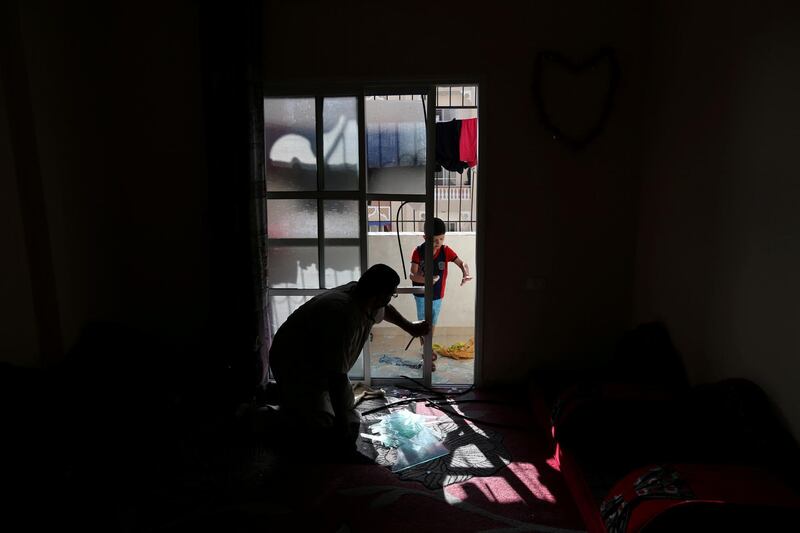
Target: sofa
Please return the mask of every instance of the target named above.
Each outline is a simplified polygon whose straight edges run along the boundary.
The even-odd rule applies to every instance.
[[[777,531],[792,523],[800,528],[800,492],[798,488],[799,456],[797,444],[761,388],[747,379],[731,379],[691,386],[681,360],[662,323],[643,324],[625,334],[606,365],[581,371],[540,371],[533,377],[530,390],[534,414],[549,429],[555,462],[564,477],[590,532],[720,531],[725,530]]]

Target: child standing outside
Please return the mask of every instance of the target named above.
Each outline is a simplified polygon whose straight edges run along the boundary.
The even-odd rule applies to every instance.
[[[444,222],[439,218],[434,218],[433,223],[434,234],[433,239],[433,300],[431,336],[437,324],[445,289],[448,272],[448,263],[453,262],[462,270],[461,286],[472,279],[468,265],[462,261],[454,250],[444,244],[446,229]],[[414,249],[411,259],[410,277],[414,286],[424,286],[425,278],[425,242]],[[415,300],[418,320],[425,320],[424,295],[415,295]],[[433,359],[437,359],[437,354],[433,352]],[[424,339],[420,338],[421,344]]]

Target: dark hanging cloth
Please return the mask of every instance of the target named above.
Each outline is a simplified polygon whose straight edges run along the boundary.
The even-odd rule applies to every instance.
[[[436,123],[436,154],[437,172],[440,172],[442,167],[448,170],[460,173],[469,166],[467,163],[460,160],[460,151],[461,121],[454,119],[447,122],[440,122]]]

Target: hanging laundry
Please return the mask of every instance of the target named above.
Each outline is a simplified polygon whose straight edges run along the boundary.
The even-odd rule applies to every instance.
[[[477,118],[460,120],[456,119],[449,121],[436,123],[436,154],[437,172],[441,171],[442,167],[450,171],[462,173],[464,169],[477,166]]]
[[[469,167],[473,167],[477,165],[477,118],[465,119],[461,121],[461,127],[459,145],[459,155],[460,161],[465,162]]]
[[[426,152],[425,146],[426,142],[425,124],[420,122],[371,122],[366,125],[366,147],[368,168],[372,169],[409,166],[419,166],[425,164]]]
[[[440,172],[442,167],[450,171],[461,173],[468,165],[461,160],[460,155],[461,121],[454,119],[450,121],[436,123],[436,162],[438,166],[436,171]]]

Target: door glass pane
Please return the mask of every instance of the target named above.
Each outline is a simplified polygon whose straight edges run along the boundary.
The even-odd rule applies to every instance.
[[[450,100],[452,106],[463,106],[464,104],[463,91],[463,87],[459,86],[453,86],[450,90]]]
[[[437,101],[436,105],[439,107],[448,107],[451,105],[450,90],[450,86],[437,86]]]
[[[292,313],[302,305],[313,297],[309,295],[298,295],[296,296],[282,295],[277,296],[273,295],[268,295],[268,306],[267,315],[269,323],[269,330],[273,337],[279,329]],[[274,377],[270,368],[270,378]]]
[[[326,200],[324,203],[325,210],[324,214],[325,234],[325,239],[358,239],[359,235],[358,218],[359,214],[358,209],[358,202],[355,200]]]
[[[477,91],[475,86],[471,86],[469,87],[464,87],[464,106],[477,106]]]
[[[306,295],[292,296],[282,295],[269,297],[269,311],[268,315],[272,333],[277,332],[281,325],[288,319],[289,315],[306,302],[310,300],[314,296]],[[361,354],[347,375],[352,379],[359,380],[364,378],[364,353],[362,349]]]
[[[266,172],[267,190],[272,192],[281,191],[309,191],[317,189],[316,141],[315,99],[311,98],[267,98],[264,102],[265,125]]]
[[[423,243],[423,238],[425,214],[425,204],[420,202],[412,202],[406,203],[401,207],[402,202],[396,201],[368,202],[367,212],[368,214],[369,230],[367,242],[369,264],[381,263],[386,264],[395,270],[401,278],[400,287],[410,287],[412,282],[408,279],[411,255],[416,247]],[[398,243],[397,229],[401,230]],[[401,209],[399,219],[397,209]]]
[[[280,326],[288,319],[289,315],[302,305],[313,297],[309,295],[299,295],[295,296],[281,295],[277,296],[271,295],[269,299],[269,317],[273,332],[277,332]]]
[[[317,200],[267,200],[268,251],[267,263],[269,286],[277,288],[319,288],[318,266],[317,207]]]
[[[476,234],[472,232],[448,232],[445,237],[445,244],[455,252],[462,261],[468,265],[472,280],[462,283],[462,272],[455,263],[449,262],[444,297],[440,299],[441,305],[432,341],[437,352],[441,354],[435,362],[436,370],[432,375],[432,384],[470,384],[474,383],[475,321],[475,304],[477,280],[481,273],[477,270],[476,257]]]
[[[335,287],[353,281],[357,281],[361,274],[360,263],[359,217],[357,201],[339,200],[324,201],[325,253],[325,283],[327,288]]]
[[[426,138],[426,131],[424,101],[411,99],[383,99],[367,96],[365,102],[367,164],[367,190],[371,193],[400,194],[425,194]]]
[[[415,378],[421,378],[423,374],[422,362],[423,358],[421,345],[418,339],[412,339],[408,334],[398,327],[385,321],[373,326],[370,344],[371,376],[378,378],[396,378],[404,375]],[[390,303],[409,321],[416,321],[416,297],[409,294],[401,294]]]
[[[364,369],[364,357],[365,351],[362,349],[361,353],[353,366],[348,373],[348,377],[352,380],[363,380],[365,376]]]
[[[342,97],[340,98],[325,98],[323,105],[323,145],[325,165],[325,190],[358,190],[358,164],[359,156],[358,145],[357,102],[356,97]]]
[[[414,248],[423,242],[422,223],[415,224],[414,220],[424,220],[424,203],[408,203],[403,206],[399,219],[400,243],[396,232],[397,224],[397,210],[402,202],[372,202],[367,208],[371,218],[380,217],[380,224],[371,224],[367,239],[367,257],[370,265],[381,263],[388,265],[396,271],[401,279],[399,287],[411,287],[412,283],[408,276],[410,269],[410,261]],[[417,378],[422,378],[422,355],[420,343],[418,339],[409,344],[410,336],[401,329],[385,321],[373,327],[373,338],[370,344],[371,376],[381,378],[392,378],[404,375]],[[411,321],[417,320],[416,297],[410,294],[400,294],[391,303],[404,317]],[[420,229],[419,233],[414,231],[416,224]]]

